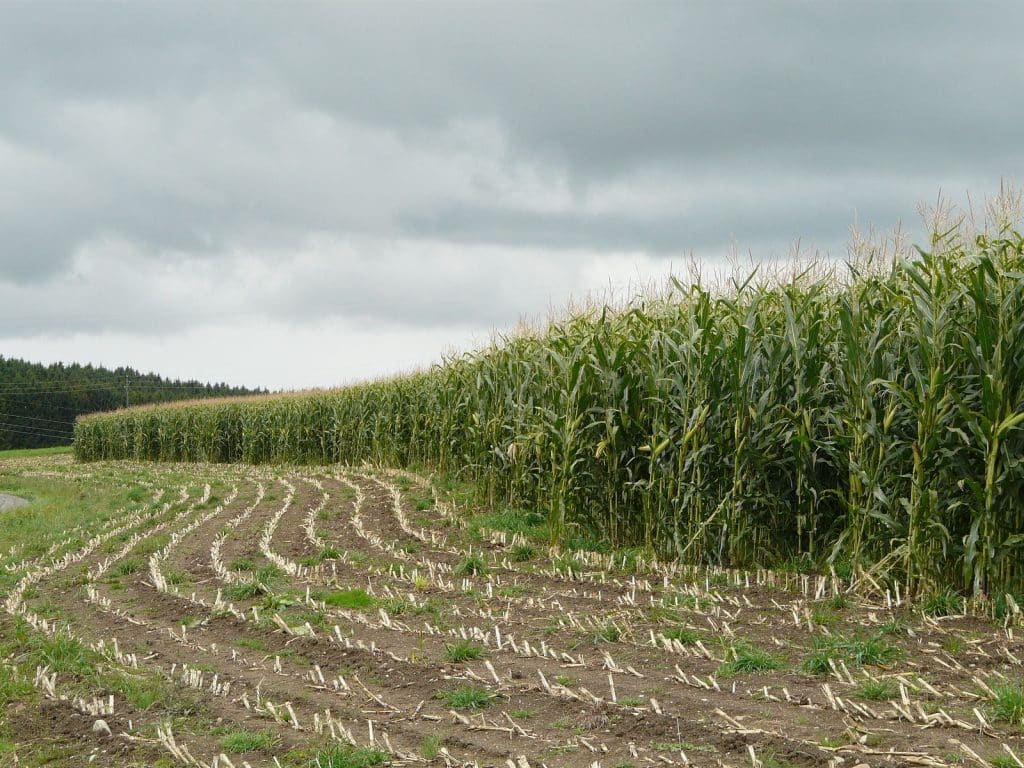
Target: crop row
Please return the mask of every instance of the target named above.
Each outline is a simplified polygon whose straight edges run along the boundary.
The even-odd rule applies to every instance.
[[[615,546],[639,545],[682,562],[733,567],[803,562],[900,582],[906,592],[920,594],[948,584],[978,599],[1024,592],[1024,239],[1004,220],[987,235],[968,236],[966,225],[937,227],[927,248],[909,256],[868,249],[844,270],[820,264],[799,274],[764,279],[756,272],[722,290],[695,281],[656,299],[639,299],[614,311],[596,307],[550,323],[543,331],[520,333],[415,374],[325,392],[134,409],[84,418],[75,426],[77,458],[274,463],[371,463],[395,467],[426,466],[476,481],[494,501],[542,512],[554,543],[581,534],[605,539]]]

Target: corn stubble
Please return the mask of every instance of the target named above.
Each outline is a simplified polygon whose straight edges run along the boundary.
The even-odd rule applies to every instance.
[[[743,566],[806,558],[901,581],[913,594],[950,584],[977,597],[1024,589],[1024,245],[1020,230],[1020,195],[1005,190],[991,202],[983,233],[941,204],[932,211],[930,243],[910,253],[897,238],[873,244],[857,239],[846,266],[819,260],[798,271],[750,274],[727,285],[676,281],[662,296],[637,298],[614,309],[597,305],[551,322],[543,331],[519,332],[476,352],[451,358],[426,371],[337,390],[277,397],[140,408],[79,419],[74,447],[78,458],[275,463],[373,463],[392,466],[425,465],[478,480],[494,500],[543,511],[556,543],[573,528],[595,532],[616,545],[640,545],[696,563]]]

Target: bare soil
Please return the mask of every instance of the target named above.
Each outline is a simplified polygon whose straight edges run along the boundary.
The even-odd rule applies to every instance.
[[[181,742],[205,766],[223,752],[222,733],[265,729],[274,733],[272,744],[229,757],[235,766],[306,765],[334,739],[382,749],[394,764],[508,766],[905,766],[990,765],[995,755],[1024,754],[1020,725],[998,720],[986,687],[1022,681],[1024,648],[1019,631],[973,616],[926,617],[888,596],[813,575],[697,569],[642,561],[626,569],[592,554],[553,552],[534,542],[532,556],[508,535],[475,536],[464,523],[466,511],[445,509],[427,479],[406,473],[340,467],[294,470],[199,465],[167,467],[163,495],[123,525],[96,531],[99,543],[76,548],[74,563],[37,563],[44,570],[13,613],[51,618],[89,644],[102,640],[173,682],[197,704],[173,721]],[[10,721],[16,740],[31,740],[39,726],[103,745],[108,764],[119,764],[112,740],[173,756],[173,750],[151,734],[167,713],[116,700],[109,738],[91,733],[93,721],[67,701],[49,701],[41,712],[14,711]],[[836,648],[822,670],[807,663],[826,644]],[[870,640],[885,660],[857,659]],[[69,465],[66,474],[96,470]]]

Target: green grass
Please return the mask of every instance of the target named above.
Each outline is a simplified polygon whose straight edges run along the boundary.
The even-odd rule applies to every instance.
[[[276,744],[277,740],[274,734],[270,731],[263,730],[259,731],[248,731],[242,730],[229,733],[220,738],[220,746],[226,752],[232,754],[240,754],[264,749],[268,749]]]
[[[349,553],[348,562],[355,566],[361,566],[367,563],[370,559],[366,553],[358,551]]]
[[[464,557],[456,566],[453,570],[453,574],[459,577],[485,575],[488,570],[486,562],[481,555],[471,553]]]
[[[267,587],[260,583],[255,581],[244,581],[229,585],[223,588],[223,596],[230,600],[244,600],[253,599],[265,595],[268,591]]]
[[[572,556],[564,555],[554,560],[552,563],[553,568],[560,573],[566,574],[570,571],[577,573],[583,571],[584,567],[583,563]]]
[[[833,596],[828,602],[829,607],[833,610],[840,611],[850,607],[851,603],[849,597],[846,595],[841,593]]]
[[[131,670],[121,670],[117,668],[110,668],[99,675],[105,687],[116,692],[135,709],[144,712],[161,708],[173,708],[177,693],[165,679]]]
[[[373,608],[378,605],[377,599],[361,588],[356,588],[319,594],[315,598],[332,607],[350,610],[363,610]]]
[[[142,566],[140,561],[132,559],[125,559],[116,564],[112,570],[115,575],[120,576],[126,576],[138,572]]]
[[[85,675],[92,671],[94,653],[78,639],[65,632],[58,632],[52,636],[37,636],[33,641],[40,659],[53,672],[67,674]]]
[[[401,616],[405,615],[420,616],[430,616],[433,622],[438,625],[446,625],[447,621],[445,612],[446,608],[444,601],[437,598],[431,598],[420,603],[416,603],[401,597],[381,599],[378,604],[391,616]]]
[[[883,635],[900,635],[906,632],[908,625],[906,619],[900,616],[893,616],[885,622],[880,625],[879,629],[879,633]]]
[[[280,579],[284,576],[284,572],[276,566],[271,564],[260,568],[254,571],[255,579],[260,582],[266,584],[270,584]]]
[[[1004,619],[1010,611],[1011,607],[1008,598],[1012,599],[1019,609],[1024,609],[1024,595],[1020,594],[1009,593],[1002,591],[995,597],[994,612],[995,617],[1000,620]]]
[[[39,693],[30,685],[35,668],[44,666],[57,675],[61,695],[86,697],[114,695],[118,714],[136,718],[139,727],[153,719],[181,721],[184,728],[213,729],[212,717],[190,690],[178,688],[157,672],[146,669],[123,668],[61,629],[49,637],[31,628],[22,618],[0,617],[0,659],[18,664],[17,675],[7,664],[0,664],[0,739],[0,765],[7,765],[16,742],[19,766],[67,765],[79,758],[80,745],[67,745],[65,736],[48,733],[44,712],[38,705]],[[73,539],[56,550],[58,555],[82,546],[108,520],[131,509],[159,509],[150,505],[155,489],[143,487],[141,480],[151,476],[147,469],[109,465],[84,474],[75,469],[64,478],[64,464],[33,451],[41,457],[29,464],[0,462],[0,491],[24,497],[31,503],[14,514],[0,515],[0,553],[19,546],[18,559],[43,554],[52,543]],[[73,599],[80,598],[88,563],[75,564],[53,580],[51,587]],[[33,587],[24,594],[35,612],[67,622],[68,617],[59,606],[44,599],[45,591]],[[110,571],[113,577],[137,573],[146,567],[143,553],[114,563]],[[113,537],[95,553],[99,558],[122,547],[134,530]],[[0,594],[6,594],[22,573],[0,569]],[[173,471],[162,474],[161,484],[169,488],[193,481]],[[118,758],[136,765],[162,765],[138,756],[132,746]],[[20,711],[13,724],[22,731],[12,735],[8,715]],[[173,512],[153,518],[138,531],[169,517]],[[37,476],[26,476],[25,469],[39,470]],[[79,525],[82,530],[72,536],[68,531]],[[176,501],[176,491],[163,500]]]
[[[593,633],[592,638],[596,643],[604,642],[607,643],[618,643],[622,636],[622,631],[620,627],[613,622],[608,622]]]
[[[967,643],[963,638],[956,635],[950,635],[944,639],[942,645],[943,650],[951,656],[956,656],[964,652],[967,647]]]
[[[828,674],[831,670],[830,660],[837,664],[842,661],[850,665],[859,666],[866,665],[883,666],[899,659],[903,654],[902,649],[890,643],[880,633],[868,637],[850,638],[840,635],[815,638],[810,654],[803,663],[803,669],[812,674]]]
[[[659,611],[669,611],[671,616],[679,617],[678,610],[680,608],[702,613],[710,609],[714,602],[709,598],[703,596],[683,594],[668,594],[661,597],[661,605],[657,607]]]
[[[234,645],[241,647],[262,652],[266,652],[268,648],[265,642],[256,638],[251,638],[241,637],[234,640]]]
[[[892,663],[903,656],[903,649],[889,643],[879,636],[875,636],[864,639],[855,640],[849,643],[846,648],[847,657],[858,665],[867,665],[882,666]]]
[[[796,765],[786,758],[777,754],[769,752],[763,752],[758,755],[763,768],[792,768]]]
[[[922,611],[927,615],[933,617],[940,617],[960,614],[963,609],[963,600],[957,593],[948,588],[932,591],[923,598],[920,605]]]
[[[467,661],[478,660],[482,658],[486,655],[486,649],[482,646],[467,640],[460,640],[453,644],[446,644],[445,649],[445,659],[450,662],[455,663],[463,663]]]
[[[678,627],[671,627],[660,630],[660,634],[671,640],[677,641],[683,645],[693,645],[702,639],[701,633],[689,629]]]
[[[333,560],[341,557],[341,551],[333,547],[326,547],[315,554],[315,555],[303,557],[299,562],[303,565],[308,567],[318,565],[326,560]]]
[[[994,718],[1011,724],[1015,726],[1024,726],[1024,682],[1016,683],[998,683],[989,685],[996,697],[990,704],[990,710]]]
[[[164,548],[170,541],[170,534],[158,534],[145,539],[138,544],[135,549],[136,553],[141,556],[147,556],[155,553]]]
[[[521,563],[530,561],[536,558],[537,554],[537,550],[534,546],[527,544],[519,544],[512,547],[509,553],[512,561]]]
[[[490,705],[494,697],[485,687],[465,685],[450,689],[438,691],[434,696],[443,701],[449,708],[457,710],[468,710],[472,711],[484,709]]]
[[[717,748],[711,745],[703,745],[688,741],[677,741],[673,742],[655,742],[651,745],[653,749],[660,751],[678,752],[683,751],[689,752],[714,753],[718,752]]]
[[[762,649],[747,643],[737,643],[729,649],[727,660],[717,669],[717,674],[724,677],[765,672],[781,669],[786,665],[780,658]]]
[[[10,667],[5,665],[0,665],[0,710],[7,711],[9,705],[14,702],[26,699],[34,694],[35,690],[30,677],[25,674],[16,675],[14,670]]]
[[[420,744],[419,751],[420,756],[429,761],[435,759],[438,755],[444,740],[443,737],[437,734],[431,734],[424,737]]]
[[[317,752],[307,764],[308,768],[369,768],[373,766],[388,765],[388,754],[380,750],[363,747],[354,747],[347,745],[333,745]]]
[[[527,540],[540,542],[548,538],[548,531],[544,515],[537,512],[532,512],[521,509],[504,507],[485,511],[474,516],[470,523],[470,532],[480,537],[484,529],[489,530],[502,531],[510,535],[519,535]]]
[[[164,575],[167,582],[172,585],[180,585],[189,582],[190,578],[188,572],[176,570],[166,571]]]
[[[814,624],[823,627],[831,628],[837,625],[840,621],[841,617],[837,612],[826,606],[818,606],[813,609],[811,613],[811,617]]]
[[[66,531],[79,525],[93,527],[110,518],[114,511],[129,504],[136,504],[128,497],[133,489],[126,484],[118,484],[97,480],[82,484],[69,479],[50,477],[29,477],[19,474],[7,474],[0,463],[0,491],[25,498],[30,504],[18,509],[16,514],[0,515],[0,552],[6,552],[12,545],[25,546],[24,557],[43,553],[49,544],[64,539]],[[4,586],[3,578],[8,575],[0,571],[0,589]]]
[[[776,570],[784,572],[807,574],[817,573],[821,570],[818,565],[809,553],[802,553],[804,554],[794,555],[779,562],[776,566]]]
[[[862,699],[874,701],[882,701],[896,698],[899,694],[898,688],[895,683],[889,680],[881,680],[871,679],[860,682],[854,690],[854,695]]]
[[[0,654],[7,656],[16,651],[19,664],[27,671],[44,665],[59,676],[61,685],[87,697],[102,692],[112,693],[138,711],[155,711],[170,715],[185,713],[196,714],[200,711],[189,692],[179,690],[159,674],[145,670],[125,669],[111,665],[106,658],[80,641],[59,630],[53,637],[38,634],[23,620],[18,618],[12,624],[0,625]],[[6,710],[11,702],[31,700],[34,693],[30,679],[22,675],[15,677],[10,668],[0,665],[0,710]],[[0,719],[0,735],[4,729]]]
[[[14,449],[0,450],[0,460],[6,459],[49,456],[66,454],[70,454],[73,450],[71,446],[57,446],[53,447],[30,449]]]

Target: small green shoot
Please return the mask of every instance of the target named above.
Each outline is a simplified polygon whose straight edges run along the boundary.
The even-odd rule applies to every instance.
[[[442,700],[449,708],[457,710],[480,710],[489,706],[494,697],[488,690],[482,687],[468,685],[436,692],[436,698]]]

